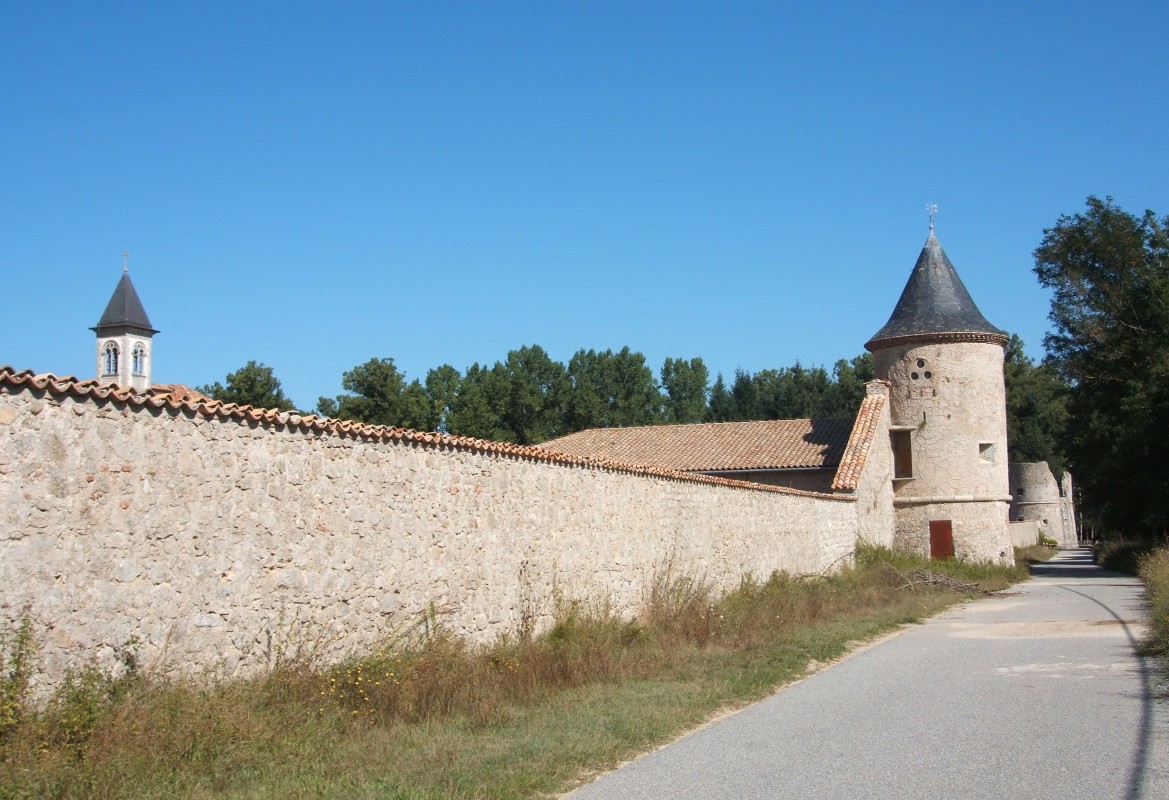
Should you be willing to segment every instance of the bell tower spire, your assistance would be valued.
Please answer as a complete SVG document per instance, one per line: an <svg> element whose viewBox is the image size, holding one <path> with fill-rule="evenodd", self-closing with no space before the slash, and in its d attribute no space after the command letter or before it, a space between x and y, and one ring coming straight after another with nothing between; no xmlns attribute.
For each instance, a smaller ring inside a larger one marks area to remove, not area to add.
<svg viewBox="0 0 1169 800"><path fill-rule="evenodd" d="M123 251L123 273L97 325L92 328L97 337L97 376L99 380L142 390L148 389L151 384L152 356L152 338L158 331L153 328L128 273L128 251Z"/></svg>

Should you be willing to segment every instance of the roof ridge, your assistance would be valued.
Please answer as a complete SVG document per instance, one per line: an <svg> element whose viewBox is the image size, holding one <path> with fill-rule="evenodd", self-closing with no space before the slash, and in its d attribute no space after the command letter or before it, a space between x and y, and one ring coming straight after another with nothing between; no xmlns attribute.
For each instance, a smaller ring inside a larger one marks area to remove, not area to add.
<svg viewBox="0 0 1169 800"><path fill-rule="evenodd" d="M703 475L691 474L668 468L637 465L584 456L574 456L538 447L434 432L421 432L405 428L370 424L275 409L263 409L212 400L177 399L169 395L151 396L149 392L115 384L103 384L93 379L79 381L71 375L61 378L50 373L38 374L29 369L18 371L8 365L0 365L0 393L8 393L8 387L35 390L82 399L114 400L139 408L153 408L196 413L209 419L246 421L303 431L310 431L432 446L442 446L483 453L531 459L547 463L611 470L642 476L836 500L852 500L847 497Z"/></svg>

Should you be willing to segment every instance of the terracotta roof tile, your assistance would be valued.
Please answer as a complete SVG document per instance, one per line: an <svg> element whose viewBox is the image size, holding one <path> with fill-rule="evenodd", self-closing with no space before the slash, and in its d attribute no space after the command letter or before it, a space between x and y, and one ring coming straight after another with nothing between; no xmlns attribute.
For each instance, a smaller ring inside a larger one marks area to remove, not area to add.
<svg viewBox="0 0 1169 800"><path fill-rule="evenodd" d="M840 464L853 424L850 418L831 418L687 424L586 430L543 443L542 448L580 457L594 457L669 468L689 472L833 468Z"/></svg>
<svg viewBox="0 0 1169 800"><path fill-rule="evenodd" d="M168 396L172 399L182 401L210 402L211 398L199 391L184 384L152 384L147 391L153 397L159 397Z"/></svg>
<svg viewBox="0 0 1169 800"><path fill-rule="evenodd" d="M886 395L873 393L865 397L859 410L846 447L838 468L831 488L835 490L845 490L852 491L856 489L877 431L886 399Z"/></svg>
<svg viewBox="0 0 1169 800"><path fill-rule="evenodd" d="M639 465L622 461L576 456L542 448L451 435L438 432L425 432L335 419L196 398L186 394L138 392L133 388L49 374L36 374L30 370L16 371L10 366L0 364L0 395L16 391L33 391L85 400L117 401L138 408L162 408L175 411L184 410L210 419L246 421L277 429L348 436L361 439L399 441L417 445L457 449L551 463L606 470L679 481L721 485L743 489L842 500L851 498L710 476L691 474L667 467Z"/></svg>

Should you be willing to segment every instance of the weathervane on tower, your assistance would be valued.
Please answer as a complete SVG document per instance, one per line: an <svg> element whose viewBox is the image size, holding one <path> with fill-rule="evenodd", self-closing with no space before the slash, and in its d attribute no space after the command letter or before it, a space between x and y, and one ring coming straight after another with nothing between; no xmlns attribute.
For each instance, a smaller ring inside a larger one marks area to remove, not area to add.
<svg viewBox="0 0 1169 800"><path fill-rule="evenodd" d="M934 230L934 219L938 209L937 203L927 203L926 206L929 216L929 232L932 234Z"/></svg>
<svg viewBox="0 0 1169 800"><path fill-rule="evenodd" d="M123 258L123 273L128 275L128 260L129 254L128 250L124 249L121 254ZM932 228L932 222L931 225Z"/></svg>

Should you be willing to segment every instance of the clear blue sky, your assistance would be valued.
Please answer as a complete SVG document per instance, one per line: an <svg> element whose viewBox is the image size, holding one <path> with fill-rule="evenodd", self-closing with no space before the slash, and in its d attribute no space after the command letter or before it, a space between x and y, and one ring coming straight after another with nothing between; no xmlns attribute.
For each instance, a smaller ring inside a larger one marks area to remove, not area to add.
<svg viewBox="0 0 1169 800"><path fill-rule="evenodd" d="M5 314L0 364L93 378L95 325L121 274L121 250L130 250L130 273L155 327L155 381L208 384L253 359L271 365L298 407L339 392L342 372L373 357L392 357L411 379L440 364L492 363L523 344L538 344L565 363L579 348L639 349L656 371L666 357L702 357L714 373L822 363L856 355L890 314L927 234L926 202L938 203L938 237L988 320L1025 338L1031 356L1041 357L1049 298L1032 277L1032 251L1061 214L1080 211L1088 194L1111 195L1126 210L1169 214L1169 3L1020 3L602 3L9 2L0 7L0 272Z"/></svg>

